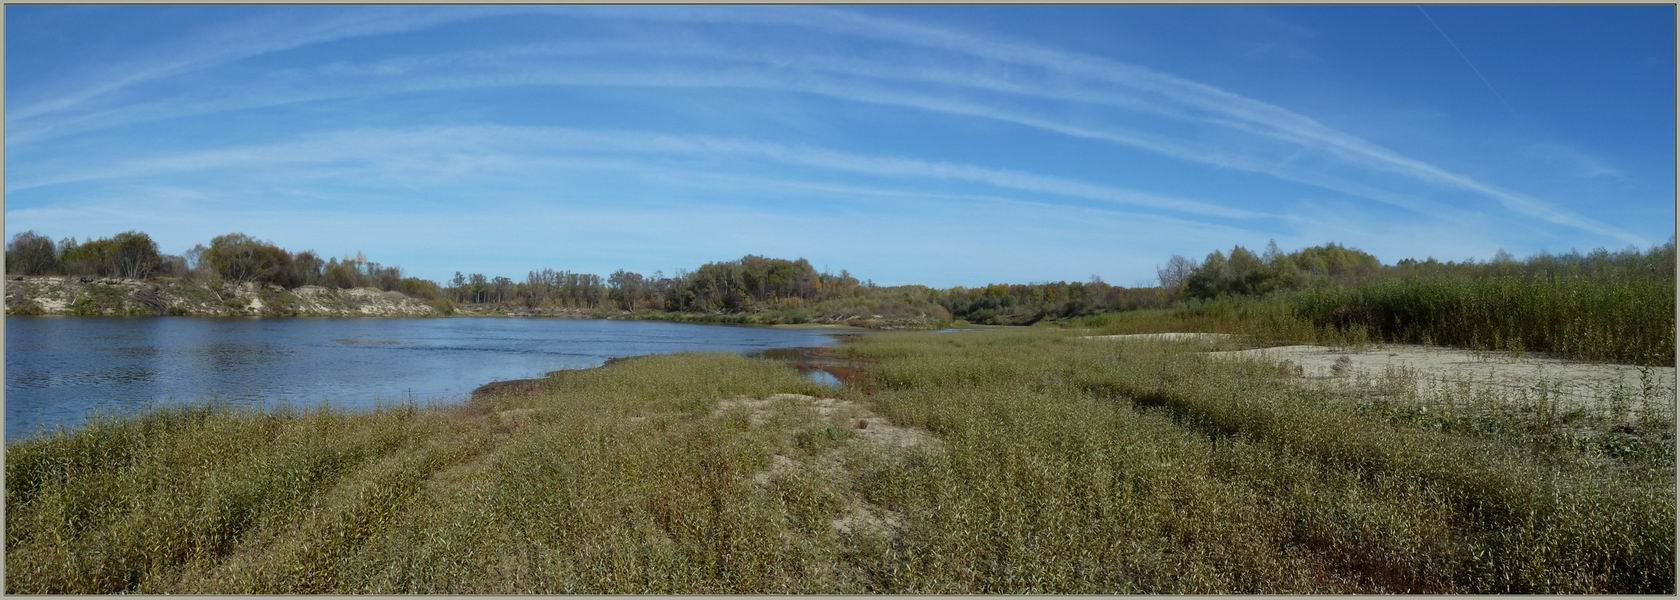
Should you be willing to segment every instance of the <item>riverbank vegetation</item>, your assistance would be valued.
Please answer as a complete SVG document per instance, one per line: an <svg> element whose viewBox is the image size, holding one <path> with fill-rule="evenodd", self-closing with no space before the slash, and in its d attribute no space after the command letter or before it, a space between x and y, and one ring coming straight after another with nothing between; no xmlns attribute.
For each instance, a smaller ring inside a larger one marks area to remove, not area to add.
<svg viewBox="0 0 1680 600"><path fill-rule="evenodd" d="M756 324L821 322L916 328L958 323L1024 325L1051 323L1112 333L1167 331L1239 332L1277 341L1337 343L1394 342L1516 352L1543 352L1571 358L1641 364L1672 364L1674 359L1675 249L1674 241L1643 251L1539 254L1520 261L1502 253L1488 261L1403 260L1388 266L1366 252L1332 243L1284 253L1273 243L1259 255L1241 246L1195 261L1175 256L1159 269L1160 286L1125 288L1097 280L940 289L912 285L887 287L859 281L843 270L839 275L816 272L809 263L753 256L705 265L691 273L641 275L620 270L607 278L548 270L530 273L525 282L458 274L446 291L458 303L538 310L546 306L627 313L640 318Z"/></svg>
<svg viewBox="0 0 1680 600"><path fill-rule="evenodd" d="M360 257L322 260L311 251L293 253L243 234L223 235L178 257L160 255L144 233L130 232L101 240L53 242L27 231L14 238L7 254L8 272L86 274L116 277L156 275L188 280L246 282L290 288L313 285L333 289L372 287L421 299L442 313L539 315L752 324L844 324L889 329L942 327L950 324L1027 325L1050 323L1111 333L1166 331L1240 332L1272 340L1332 343L1393 342L1515 352L1543 352L1576 359L1658 365L1675 361L1675 241L1645 250L1535 255L1521 261L1502 253L1487 261L1403 260L1387 265L1368 253L1334 243L1285 253L1273 243L1258 255L1240 245L1196 261L1174 256L1158 270L1160 286L1125 288L1099 280L937 289L919 285L881 286L847 272L819 272L808 261L752 256L704 264L693 271L645 274L620 270L606 276L551 269L532 270L522 282L503 276L457 273L443 286Z"/></svg>
<svg viewBox="0 0 1680 600"><path fill-rule="evenodd" d="M1671 241L1645 251L1539 254L1520 261L1504 254L1488 262L1403 261L1383 266L1366 253L1331 245L1284 255L1274 247L1260 257L1239 246L1228 255L1216 251L1200 264L1176 257L1162 273L1163 287L1178 301L1170 307L1087 317L1066 324L1111 334L1180 331L1243 333L1274 340L1331 343L1394 342L1516 352L1539 352L1577 359L1656 365L1674 364L1676 285L1675 242Z"/></svg>
<svg viewBox="0 0 1680 600"><path fill-rule="evenodd" d="M681 271L669 276L660 271L650 275L619 270L607 277L549 269L529 272L525 280L456 273L445 290L453 301L482 311L485 305L504 311L540 312L549 309L675 321L753 324L848 323L877 327L927 327L950 321L952 317L939 302L939 291L919 285L884 287L857 279L844 269L838 274L818 271L805 259L789 260L749 255L737 260L706 263L692 272Z"/></svg>
<svg viewBox="0 0 1680 600"><path fill-rule="evenodd" d="M238 232L215 237L208 246L199 243L182 255L161 254L155 242L145 233L134 231L83 241L68 237L56 243L46 236L30 231L15 235L6 250L6 272L12 276L63 276L113 278L137 280L164 279L218 288L226 284L272 285L289 290L307 286L338 290L366 288L398 292L419 299L446 313L453 308L436 283L421 278L405 277L399 267L381 265L362 256L322 259L312 250L293 252Z"/></svg>
<svg viewBox="0 0 1680 600"><path fill-rule="evenodd" d="M661 319L762 324L794 324L812 322L890 324L930 327L956 320L995 325L1026 325L1044 320L1163 305L1165 298L1157 288L1130 289L1109 285L1100 280L1022 285L997 284L978 288L936 289L919 285L881 286L857 278L844 269L837 274L817 271L808 261L749 256L736 260L708 263L691 272L642 274L620 270L607 277L546 269L530 272L523 283L504 277L457 273L445 290L459 304L497 305L530 311L550 307L587 310L614 310Z"/></svg>
<svg viewBox="0 0 1680 600"><path fill-rule="evenodd" d="M212 408L170 410L10 445L6 463L6 592L406 593L700 593L1337 592L1674 593L1673 406L1664 398L1637 415L1567 420L1530 391L1380 401L1359 385L1309 385L1269 363L1208 359L1184 344L1097 341L1046 328L953 333L878 333L853 338L838 354L858 367L842 389L825 389L775 361L703 354L645 357L555 376L452 408L392 407L369 415L310 410L259 414Z"/></svg>

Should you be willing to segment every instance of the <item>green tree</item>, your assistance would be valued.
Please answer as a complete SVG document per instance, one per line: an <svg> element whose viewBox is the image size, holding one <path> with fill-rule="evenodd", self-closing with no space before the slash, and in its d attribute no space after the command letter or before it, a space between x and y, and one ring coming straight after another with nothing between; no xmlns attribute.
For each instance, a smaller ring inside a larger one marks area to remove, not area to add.
<svg viewBox="0 0 1680 600"><path fill-rule="evenodd" d="M646 294L647 285L643 276L637 273L626 271L621 269L610 275L608 280L611 291L610 297L621 310L635 311L638 303Z"/></svg>
<svg viewBox="0 0 1680 600"><path fill-rule="evenodd" d="M158 272L163 267L163 259L151 238L144 233L128 231L109 238L90 240L82 244L66 243L60 254L60 261L66 274L144 279Z"/></svg>
<svg viewBox="0 0 1680 600"><path fill-rule="evenodd" d="M292 270L291 258L289 253L270 243L258 240L241 233L230 233L212 239L210 246L203 254L203 258L221 278L236 282L287 283Z"/></svg>
<svg viewBox="0 0 1680 600"><path fill-rule="evenodd" d="M155 274L163 268L164 262L156 244L147 234L135 231L129 231L114 236L111 241L111 275L134 279L145 279Z"/></svg>

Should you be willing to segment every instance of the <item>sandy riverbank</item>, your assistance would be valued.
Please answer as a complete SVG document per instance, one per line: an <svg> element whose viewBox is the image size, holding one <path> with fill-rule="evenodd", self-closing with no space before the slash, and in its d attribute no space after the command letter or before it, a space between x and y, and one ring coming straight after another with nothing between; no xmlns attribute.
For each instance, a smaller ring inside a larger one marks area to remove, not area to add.
<svg viewBox="0 0 1680 600"><path fill-rule="evenodd" d="M1539 355L1514 356L1509 353L1476 351L1417 345L1375 344L1357 348L1342 348L1314 345L1294 345L1234 350L1210 349L1206 355L1220 358L1270 361L1311 381L1411 379L1420 394L1451 392L1495 392L1515 396L1522 392L1537 393L1542 389L1561 398L1584 402L1606 401L1621 393L1627 396L1653 395L1672 398L1676 385L1676 368L1571 361ZM1241 340L1233 335L1206 333L1158 333L1125 335L1089 336L1085 339L1124 342L1170 341L1175 342L1204 342L1217 346Z"/></svg>

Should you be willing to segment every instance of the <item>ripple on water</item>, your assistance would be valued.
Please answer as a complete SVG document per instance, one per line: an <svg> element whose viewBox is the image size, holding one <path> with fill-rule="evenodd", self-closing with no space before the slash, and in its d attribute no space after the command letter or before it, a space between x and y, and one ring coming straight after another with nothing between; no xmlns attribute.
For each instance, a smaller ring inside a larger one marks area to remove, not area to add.
<svg viewBox="0 0 1680 600"><path fill-rule="evenodd" d="M90 413L129 414L154 406L217 401L255 406L326 404L350 410L370 408L379 401L460 401L473 389L489 382L539 377L550 371L595 366L610 358L689 351L745 352L767 348L828 346L834 338L817 332L727 326L625 321L568 321L541 319L279 319L259 321L166 317L116 320L65 318L48 320L6 317L6 438L11 441L36 430L83 424ZM814 373L813 381L832 386L839 381L827 373Z"/></svg>

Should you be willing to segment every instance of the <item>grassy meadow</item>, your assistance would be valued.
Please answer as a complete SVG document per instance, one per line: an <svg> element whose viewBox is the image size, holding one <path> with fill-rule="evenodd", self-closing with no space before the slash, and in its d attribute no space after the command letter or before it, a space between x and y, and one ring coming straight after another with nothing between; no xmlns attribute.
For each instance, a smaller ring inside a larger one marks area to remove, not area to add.
<svg viewBox="0 0 1680 600"><path fill-rule="evenodd" d="M821 388L781 362L728 355L692 354L640 358L552 377L449 408L398 407L358 414L321 410L253 413L207 408L169 410L10 445L6 459L6 591L11 593L216 592L692 593L863 592L1675 592L1675 510L1673 390L1646 390L1639 416L1547 413L1543 394L1503 411L1494 398L1374 397L1369 386L1301 385L1271 364L1208 359L1177 343L1100 343L1046 328L948 333L880 333L855 337L839 351L862 370L841 389Z"/></svg>

